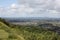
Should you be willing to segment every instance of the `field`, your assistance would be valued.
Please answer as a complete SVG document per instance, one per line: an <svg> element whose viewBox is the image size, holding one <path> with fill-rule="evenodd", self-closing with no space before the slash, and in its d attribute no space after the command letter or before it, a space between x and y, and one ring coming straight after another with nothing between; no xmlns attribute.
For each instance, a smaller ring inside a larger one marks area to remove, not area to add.
<svg viewBox="0 0 60 40"><path fill-rule="evenodd" d="M58 26L56 24L59 24L56 22L56 23L49 23L47 24L47 23L41 24L40 22L38 25L14 25L14 24L7 23L5 20L2 19L0 19L0 40L60 40L60 33L59 33L60 31L59 30L60 29L60 26L58 25ZM59 32L58 31L59 31Z"/></svg>

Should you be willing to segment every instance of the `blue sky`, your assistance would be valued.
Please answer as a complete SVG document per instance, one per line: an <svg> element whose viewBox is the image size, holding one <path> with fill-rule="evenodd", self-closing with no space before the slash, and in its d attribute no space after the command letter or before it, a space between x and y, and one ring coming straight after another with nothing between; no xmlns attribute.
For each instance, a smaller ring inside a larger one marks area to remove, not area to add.
<svg viewBox="0 0 60 40"><path fill-rule="evenodd" d="M0 6L5 7L9 6L13 3L17 3L17 0L0 0Z"/></svg>
<svg viewBox="0 0 60 40"><path fill-rule="evenodd" d="M56 18L60 18L60 0L0 0L0 17L12 17L10 18L15 17L47 17Z"/></svg>

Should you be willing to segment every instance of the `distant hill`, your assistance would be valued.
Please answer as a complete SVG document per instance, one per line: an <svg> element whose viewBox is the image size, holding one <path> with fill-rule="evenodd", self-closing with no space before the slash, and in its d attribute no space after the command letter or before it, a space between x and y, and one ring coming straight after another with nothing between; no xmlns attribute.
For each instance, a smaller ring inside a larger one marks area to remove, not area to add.
<svg viewBox="0 0 60 40"><path fill-rule="evenodd" d="M58 21L59 23L60 19L60 18L54 18L42 17L27 17L23 18L25 17L21 17L19 18L4 18L6 21L11 22L26 22L37 21Z"/></svg>

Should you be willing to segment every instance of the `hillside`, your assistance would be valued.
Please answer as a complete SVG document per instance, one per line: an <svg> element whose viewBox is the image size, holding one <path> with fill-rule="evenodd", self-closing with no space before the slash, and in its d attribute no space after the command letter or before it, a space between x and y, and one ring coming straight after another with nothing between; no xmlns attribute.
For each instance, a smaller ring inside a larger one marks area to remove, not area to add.
<svg viewBox="0 0 60 40"><path fill-rule="evenodd" d="M43 28L33 25L14 25L10 24L8 25L2 21L0 19L0 40L60 40L60 35L57 33L53 31L51 31L47 29Z"/></svg>

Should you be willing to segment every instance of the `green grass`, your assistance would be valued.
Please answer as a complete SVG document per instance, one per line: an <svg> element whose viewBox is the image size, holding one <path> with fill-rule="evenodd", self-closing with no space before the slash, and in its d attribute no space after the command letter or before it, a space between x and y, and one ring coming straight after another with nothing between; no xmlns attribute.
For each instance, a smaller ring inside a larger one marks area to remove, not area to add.
<svg viewBox="0 0 60 40"><path fill-rule="evenodd" d="M9 34L4 30L0 29L0 38L8 38Z"/></svg>
<svg viewBox="0 0 60 40"><path fill-rule="evenodd" d="M14 27L14 24L11 28L11 26L7 26L5 23L1 22L0 23L0 40L60 40L60 34L59 36L56 32L50 31L47 29L40 28L33 26L28 26L30 25L27 26L23 26L25 25L21 26L15 25Z"/></svg>

